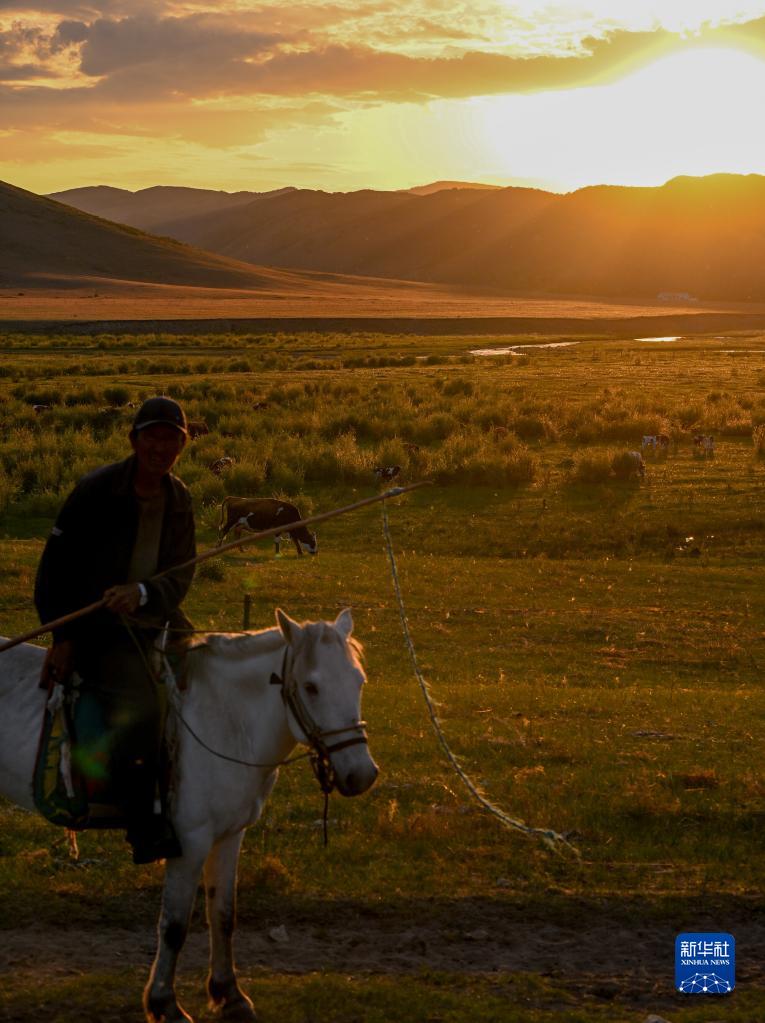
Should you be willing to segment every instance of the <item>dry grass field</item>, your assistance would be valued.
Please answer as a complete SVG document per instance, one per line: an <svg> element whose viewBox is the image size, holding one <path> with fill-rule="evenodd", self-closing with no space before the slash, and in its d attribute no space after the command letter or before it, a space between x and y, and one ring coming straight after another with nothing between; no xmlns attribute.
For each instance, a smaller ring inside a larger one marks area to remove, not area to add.
<svg viewBox="0 0 765 1023"><path fill-rule="evenodd" d="M329 848L320 846L320 797L307 770L284 770L262 822L247 839L241 873L239 964L265 1022L500 1021L511 1023L642 1023L652 1011L673 1023L756 1023L765 1018L763 888L765 577L765 333L694 336L670 344L585 338L567 347L546 348L562 337L267 333L208 335L6 335L0 373L0 619L6 636L33 626L31 591L36 560L56 509L77 475L124 452L131 403L157 391L176 395L211 432L188 446L178 469L195 496L201 547L214 542L220 499L227 493L289 496L308 514L375 493L374 465L399 464L404 482L430 477L435 485L390 505L392 532L414 642L447 736L467 771L512 816L566 833L581 854L557 856L480 812L440 753L407 659L376 507L321 526L318 558L275 557L269 545L223 556L197 575L187 606L196 624L215 631L239 628L243 595L252 595L254 627L270 625L276 604L298 618L330 617L352 605L370 679L364 707L381 781L359 801L332 800ZM0 810L0 1020L136 1021L161 883L160 867L132 867L120 835L84 835L80 865L69 861L63 834L5 804ZM672 988L674 935L685 930L730 930L738 940L738 986L731 998L682 998ZM181 976L183 1002L202 1020L205 926L198 910ZM645 480L618 480L611 460L656 432L672 438L667 455L648 455ZM701 457L691 441L695 432L715 435L715 456ZM222 479L210 475L209 462L225 453L236 461ZM471 350L515 345L515 354L472 356ZM284 944L268 936L280 924L288 931Z"/></svg>
<svg viewBox="0 0 765 1023"><path fill-rule="evenodd" d="M726 325L744 328L763 324L765 309L754 305L720 303L684 305L680 304L615 302L569 298L544 298L436 284L303 272L274 271L271 283L265 277L258 288L207 288L79 276L67 281L58 276L47 283L44 277L31 278L16 287L0 288L0 321L161 320L292 318L316 319L375 318L499 319L518 320L560 321L556 329L561 329L567 321L588 321L588 329L597 333L598 321L605 321L604 329L609 330L617 320L656 320L650 330L715 330ZM699 316L706 321L699 328L692 325Z"/></svg>

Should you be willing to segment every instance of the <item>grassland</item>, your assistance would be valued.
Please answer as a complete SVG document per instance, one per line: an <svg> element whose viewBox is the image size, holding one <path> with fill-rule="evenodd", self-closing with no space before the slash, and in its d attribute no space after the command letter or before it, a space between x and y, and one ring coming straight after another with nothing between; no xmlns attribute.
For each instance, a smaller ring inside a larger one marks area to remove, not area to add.
<svg viewBox="0 0 765 1023"><path fill-rule="evenodd" d="M298 617L328 617L351 604L370 679L364 707L382 776L374 791L355 803L332 802L330 848L319 847L319 797L307 770L284 771L261 826L248 837L241 878L242 967L267 1020L380 1020L639 1021L652 1009L675 1022L765 1019L762 960L763 731L765 464L753 439L765 418L765 337L751 333L657 345L592 339L564 349L531 348L519 354L476 359L469 350L502 345L502 338L281 335L193 337L7 337L0 372L1 629L7 636L34 625L31 594L35 564L52 517L74 480L88 468L122 456L130 413L124 404L161 391L178 396L212 431L189 446L178 469L196 499L201 545L213 543L220 498L227 493L290 495L308 513L375 492L374 465L400 463L405 481L431 477L437 484L391 507L392 528L414 641L453 749L495 802L517 817L567 833L582 857L558 857L502 827L474 807L438 750L406 657L376 508L323 525L318 559L273 558L268 547L226 556L195 583L187 607L201 628L238 628L243 594L252 595L254 626L270 625L276 604ZM81 868L68 863L60 832L7 806L0 808L0 950L6 943L0 1018L27 1020L57 1005L57 1019L123 1019L121 1006L135 1004L142 970L69 957L89 930L99 949L138 947L146 958L162 873L129 865L120 835L85 835ZM679 1001L671 992L673 936L682 929L730 930L739 937L740 988L723 1002ZM621 482L608 473L612 457L660 431L673 439L666 458L649 459L646 480ZM292 948L267 951L255 938L281 921L294 936ZM690 437L697 431L716 435L716 457L696 458ZM30 931L43 941L49 966L19 950ZM191 1008L201 983L201 950L185 975ZM206 466L224 453L237 461L220 480ZM99 1014L87 1015L86 978L99 986ZM376 960L359 954L366 941L380 950ZM309 938L321 945L323 958L308 955ZM511 344L559 340L529 335ZM272 978L279 964L296 975Z"/></svg>
<svg viewBox="0 0 765 1023"><path fill-rule="evenodd" d="M627 320L657 320L656 333L677 333L683 330L761 329L765 316L762 304L721 302L700 304L592 300L579 297L536 297L499 290L372 277L356 277L313 271L292 272L249 267L250 280L210 287L174 284L155 284L133 279L136 270L116 276L75 276L72 271L22 279L14 286L0 286L0 324L26 320L26 329L36 332L40 321L80 323L90 321L100 331L99 323L118 321L145 333L142 321L157 321L159 331L163 321L197 322L197 330L218 332L226 319L245 324L245 331L258 329L255 322L248 328L245 322L265 318L271 321L265 329L278 332L286 318L303 318L302 332L311 331L311 322L361 318L382 321L402 318L451 320L453 331L464 333L464 320L480 322L469 331L481 330L480 321L490 318L546 323L539 330L559 330L566 321L575 333L586 320L597 330L599 321L614 331ZM228 264L241 271L243 264ZM499 329L525 329L508 325ZM203 258L218 259L205 252Z"/></svg>

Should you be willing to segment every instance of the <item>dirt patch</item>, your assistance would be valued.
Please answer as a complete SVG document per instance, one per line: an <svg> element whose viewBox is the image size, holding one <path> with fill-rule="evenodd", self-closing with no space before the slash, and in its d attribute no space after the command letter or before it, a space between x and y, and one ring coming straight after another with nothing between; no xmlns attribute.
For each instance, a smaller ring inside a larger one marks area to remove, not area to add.
<svg viewBox="0 0 765 1023"><path fill-rule="evenodd" d="M265 913L261 923L242 921L236 936L237 962L244 975L257 970L298 974L324 970L348 975L417 973L425 969L455 974L525 973L560 979L567 990L580 996L644 1007L672 1006L676 998L672 988L674 938L680 929L718 930L722 927L736 935L738 952L737 985L761 988L765 981L765 962L759 952L765 941L765 924L759 911L741 912L712 920L701 914L691 923L649 916L630 920L623 905L569 906L566 923L554 922L544 912L491 900L462 900L453 904L424 902L410 914L368 904L337 904ZM60 979L94 970L109 971L134 966L148 968L154 953L154 933L104 927L100 929L45 930L36 928L0 931L0 988L3 975L33 974L43 986L47 977ZM204 975L207 962L207 933L199 922L192 929L182 959L182 975Z"/></svg>

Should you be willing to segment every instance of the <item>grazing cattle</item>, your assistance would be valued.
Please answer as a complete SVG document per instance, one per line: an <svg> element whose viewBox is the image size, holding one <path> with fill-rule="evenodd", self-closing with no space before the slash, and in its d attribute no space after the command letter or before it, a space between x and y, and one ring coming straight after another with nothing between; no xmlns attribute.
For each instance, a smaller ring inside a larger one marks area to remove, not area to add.
<svg viewBox="0 0 765 1023"><path fill-rule="evenodd" d="M373 470L378 479L382 481L389 482L396 478L401 473L401 466L397 465L395 466L378 466Z"/></svg>
<svg viewBox="0 0 765 1023"><path fill-rule="evenodd" d="M411 456L416 455L420 453L420 445L414 443L408 442L404 442L403 446L406 452Z"/></svg>
<svg viewBox="0 0 765 1023"><path fill-rule="evenodd" d="M233 458L226 456L214 460L208 467L209 471L219 477L223 472L234 464Z"/></svg>
<svg viewBox="0 0 765 1023"><path fill-rule="evenodd" d="M658 435L644 435L642 438L642 444L641 446L643 451L650 447L654 450L656 449L658 442Z"/></svg>
<svg viewBox="0 0 765 1023"><path fill-rule="evenodd" d="M208 426L204 420L198 421L188 421L187 427L188 431L188 435L191 440L194 440L201 436L208 435L210 431Z"/></svg>
<svg viewBox="0 0 765 1023"><path fill-rule="evenodd" d="M221 519L218 540L219 547L228 533L234 527L237 538L244 530L259 532L301 520L302 516L298 508L293 504L273 498L252 498L226 497L221 506ZM293 530L285 529L284 533L291 537L299 556L305 551L313 555L317 553L318 548L316 535L310 532L304 525ZM280 544L284 534L280 533L274 537L276 556L280 554Z"/></svg>
<svg viewBox="0 0 765 1023"><path fill-rule="evenodd" d="M268 408L268 401L258 401L252 404L252 410L263 410Z"/></svg>
<svg viewBox="0 0 765 1023"><path fill-rule="evenodd" d="M645 474L645 463L641 451L629 451L628 455L631 462L631 470L630 474L644 479Z"/></svg>
<svg viewBox="0 0 765 1023"><path fill-rule="evenodd" d="M32 408L36 414L40 414L45 411L51 410L53 405L47 404L41 404L33 404Z"/></svg>
<svg viewBox="0 0 765 1023"><path fill-rule="evenodd" d="M693 436L693 443L696 450L704 456L709 455L713 455L715 451L715 441L714 436L698 434Z"/></svg>

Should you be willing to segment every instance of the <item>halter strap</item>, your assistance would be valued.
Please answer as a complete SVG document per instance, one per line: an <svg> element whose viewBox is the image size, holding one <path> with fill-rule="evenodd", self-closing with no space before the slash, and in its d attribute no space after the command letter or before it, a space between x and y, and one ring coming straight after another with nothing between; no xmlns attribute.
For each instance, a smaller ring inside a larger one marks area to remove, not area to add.
<svg viewBox="0 0 765 1023"><path fill-rule="evenodd" d="M282 699L303 732L312 751L312 764L316 778L326 796L336 787L336 777L330 754L355 745L368 744L368 740L365 730L366 722L361 720L344 727L328 730L323 730L318 727L300 696L298 684L292 672L289 656L291 648L288 643L285 647L280 675L272 673L269 684L281 686ZM324 738L359 729L362 734L328 745L324 742Z"/></svg>

